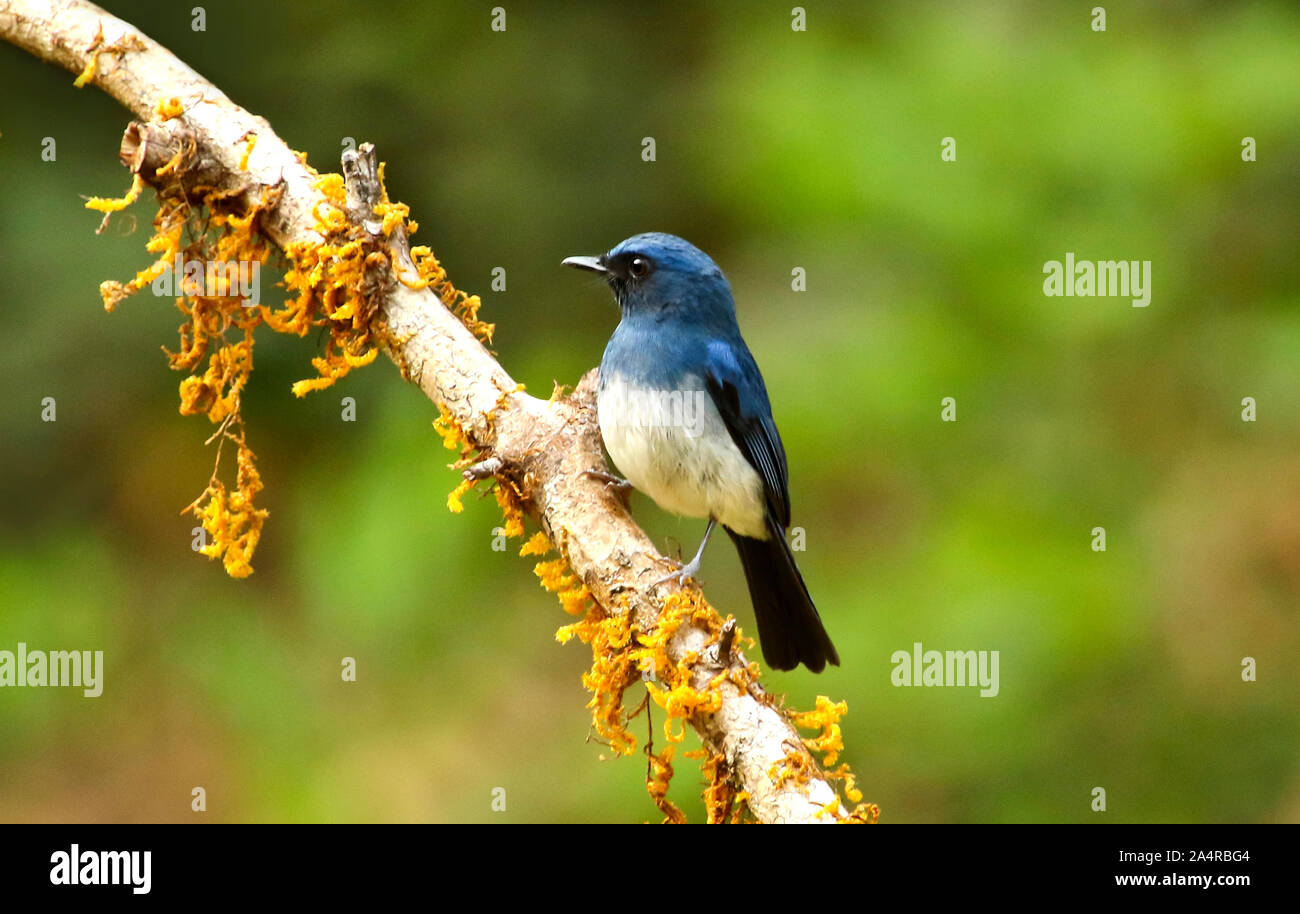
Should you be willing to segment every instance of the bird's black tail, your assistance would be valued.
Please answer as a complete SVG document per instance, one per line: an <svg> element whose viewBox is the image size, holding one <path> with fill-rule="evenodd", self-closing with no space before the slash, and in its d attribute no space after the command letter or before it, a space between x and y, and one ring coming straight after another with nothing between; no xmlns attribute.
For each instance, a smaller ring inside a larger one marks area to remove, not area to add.
<svg viewBox="0 0 1300 914"><path fill-rule="evenodd" d="M746 577L757 622L760 645L764 659L769 666L779 670L791 670L801 663L814 673L822 672L827 662L839 666L839 657L821 621L780 527L774 520L768 519L769 540L760 540L742 536L728 529L739 554Z"/></svg>

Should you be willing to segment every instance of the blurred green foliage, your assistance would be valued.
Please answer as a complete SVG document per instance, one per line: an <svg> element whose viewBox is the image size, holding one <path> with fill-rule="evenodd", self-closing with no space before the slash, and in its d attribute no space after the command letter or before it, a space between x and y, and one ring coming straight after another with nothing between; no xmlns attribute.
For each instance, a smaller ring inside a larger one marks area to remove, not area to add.
<svg viewBox="0 0 1300 914"><path fill-rule="evenodd" d="M808 531L802 568L845 663L818 678L802 670L767 679L800 708L822 693L849 700L845 756L886 821L1240 821L1300 819L1300 269L1300 11L1292 3L1110 5L1104 34L1077 3L814 5L800 34L783 5L508 4L507 32L491 32L489 4L232 3L209 7L206 32L191 32L189 4L109 4L271 125L322 170L336 170L344 136L377 144L394 198L405 201L458 286L482 293L503 365L540 395L595 365L618 316L602 287L558 267L564 255L599 252L638 230L669 230L697 242L728 271L790 455L795 522ZM178 313L146 292L105 316L95 288L144 267L151 193L98 236L82 196L119 194L130 183L115 154L127 114L95 89L4 45L0 228L8 341L0 378L0 648L104 649L106 691L94 701L69 690L0 690L0 820L188 820L191 787L207 788L210 820L657 820L642 787L643 759L600 762L579 680L586 649L552 640L567 618L535 582L528 560L490 550L496 504L470 499L461 517L443 507L456 479L431 425L434 408L382 361L301 402L288 394L320 342L263 335L244 408L272 510L251 578L238 583L192 552L186 506L209 478L211 427L176 414L176 383L157 347L174 344ZM1083 258L1152 260L1154 296L1144 311L1119 298L1045 298L1041 265L1069 251ZM932 648L1000 650L1001 693L892 687L890 655L919 641ZM727 546L713 546L703 574L711 600L753 629L739 564ZM633 509L660 544L692 550L704 525L665 516L639 495ZM672 796L698 820L697 771L683 761ZM359 683L340 683L341 657L358 658ZM1259 422L1240 422L1242 397L1258 399ZM357 422L340 422L340 397L357 398ZM938 421L944 396L957 398L958 422ZM40 422L41 398L56 397L58 422ZM507 292L489 291L492 267L507 268ZM1094 525L1107 527L1107 552L1088 548ZM1109 793L1104 817L1089 809L1094 786ZM1240 681L1245 656L1257 658L1259 682ZM490 811L492 788L507 788L507 812ZM1241 161L1242 137L1257 139L1258 162ZM939 161L945 136L957 139L957 162ZM42 137L57 139L57 162L41 161ZM657 162L640 160L643 136L656 138ZM790 290L793 267L807 269L807 292Z"/></svg>

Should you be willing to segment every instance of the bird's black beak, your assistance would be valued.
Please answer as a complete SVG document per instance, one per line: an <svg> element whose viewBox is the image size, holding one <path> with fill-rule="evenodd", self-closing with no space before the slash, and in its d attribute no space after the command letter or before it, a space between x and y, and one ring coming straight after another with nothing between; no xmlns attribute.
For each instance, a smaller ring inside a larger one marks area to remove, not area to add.
<svg viewBox="0 0 1300 914"><path fill-rule="evenodd" d="M604 255L599 257L583 256L573 256L563 260L561 264L601 274L605 274L608 272L604 262Z"/></svg>

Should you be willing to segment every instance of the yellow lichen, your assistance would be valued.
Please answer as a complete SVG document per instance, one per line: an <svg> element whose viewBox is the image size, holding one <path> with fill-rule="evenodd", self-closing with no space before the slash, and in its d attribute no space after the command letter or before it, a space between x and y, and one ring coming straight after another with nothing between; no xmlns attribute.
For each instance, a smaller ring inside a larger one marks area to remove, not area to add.
<svg viewBox="0 0 1300 914"><path fill-rule="evenodd" d="M161 99L156 107L156 113L161 121L165 121L178 116L184 113L184 108L179 98L175 97Z"/></svg>
<svg viewBox="0 0 1300 914"><path fill-rule="evenodd" d="M543 555L550 551L552 547L549 539L544 532L538 530L521 548L519 554L522 556L539 555Z"/></svg>
<svg viewBox="0 0 1300 914"><path fill-rule="evenodd" d="M537 562L533 569L544 589L556 594L566 612L582 617L556 630L556 640L564 645L575 638L590 647L593 662L581 681L592 696L587 704L596 736L617 756L634 754L639 743L628 727L630 715L624 702L625 691L644 679L649 696L665 713L663 731L669 745L657 755L648 747L647 791L668 822L686 821L683 812L667 798L675 746L685 739L687 725L699 716L718 712L723 702L722 684L731 683L744 692L759 676L757 663L726 669L701 688L695 688L691 665L696 658L692 653L673 663L667 648L683 625L701 626L715 640L722 636L724 621L696 589L680 590L668 595L651 631L637 629L628 610L606 611L561 556ZM827 803L823 813L848 822L874 822L880 813L875 804L864 804L847 764L823 774L809 752L824 752L827 766L834 763L843 747L839 722L848 706L819 695L815 708L807 712L784 712L793 724L819 733L804 740L805 748L792 749L768 774L779 788L790 783L803 787L815 776L844 782L844 795L857 806L842 816L839 798ZM709 823L742 822L748 811L748 794L737 789L723 757L698 751L686 755L704 760L700 768L707 781L703 794ZM510 484L500 481L494 491L504 518L502 532L511 538L524 535L523 498ZM446 411L434 424L447 449L459 450L463 461L472 448L459 424ZM539 530L519 548L522 556L544 556L554 548L549 537ZM448 496L454 512L472 483L463 482ZM738 628L731 634L738 643L745 640Z"/></svg>
<svg viewBox="0 0 1300 914"><path fill-rule="evenodd" d="M665 815L664 824L685 824L687 820L682 810L666 797L673 774L672 758L676 747L670 743L662 753L656 755L647 747L646 753L649 759L646 783L648 793L658 808Z"/></svg>
<svg viewBox="0 0 1300 914"><path fill-rule="evenodd" d="M123 198L113 198L91 197L84 204L86 208L108 213L121 211L137 200L145 185L143 178L136 173L131 187Z"/></svg>
<svg viewBox="0 0 1300 914"><path fill-rule="evenodd" d="M699 692L688 684L682 684L670 689L661 688L648 681L647 688L654 700L665 710L664 731L666 739L671 743L680 742L685 738L686 725L695 715L703 713L714 713L721 708L721 694L716 691ZM674 720L679 722L676 731L673 725Z"/></svg>
<svg viewBox="0 0 1300 914"><path fill-rule="evenodd" d="M252 572L251 561L266 513L253 505L262 484L244 434L241 399L253 367L254 330L260 326L302 337L319 328L329 333L322 355L311 360L317 376L296 382L291 391L298 396L330 386L354 369L370 364L378 354L376 342L384 331L378 315L376 294L383 286L373 278L388 270L388 235L407 222L407 208L383 198L385 237L375 239L362 227L352 227L346 215L346 192L341 175L319 175L314 185L323 196L314 209L314 228L321 241L289 243L284 250L286 299L279 307L245 299L229 282L226 267L262 268L271 263L276 249L260 232L260 217L278 204L282 188L268 188L250 202L247 188L191 188L187 197L179 180L159 186L159 208L146 250L157 259L127 282L108 280L99 287L107 311L172 270L174 302L185 318L179 329L179 349L166 352L172 368L187 374L178 387L182 415L202 414L219 427L214 438L238 444L236 489L230 492L215 473L204 493L187 509L199 517L211 539L200 551L223 559L228 573L239 578ZM485 326L477 318L478 299L454 289L430 252L417 261L444 303L478 333ZM102 34L94 42L81 85L98 73L98 54L118 54L144 47L134 35L102 49ZM85 205L109 216L136 201L145 183L138 174L124 198L92 198ZM193 144L179 150L156 174L178 176L193 158ZM155 107L160 121L184 114L179 98L164 98ZM509 536L523 533L522 513L517 498L507 503ZM246 134L239 167L245 170L258 138L254 131ZM470 484L465 482L447 499L454 511ZM462 430L455 425L456 444L464 454L472 450ZM195 281L187 268L197 261L206 280Z"/></svg>
<svg viewBox="0 0 1300 914"><path fill-rule="evenodd" d="M95 77L98 71L98 55L92 51L89 57L86 65L78 76L74 81L74 87L79 89L83 87Z"/></svg>
<svg viewBox="0 0 1300 914"><path fill-rule="evenodd" d="M91 43L86 49L88 56L86 65L73 83L74 87L80 89L95 78L99 71L99 56L104 53L115 54L119 60L129 49L142 51L148 48L136 34L127 34L114 43L101 47L104 40L102 22Z"/></svg>
<svg viewBox="0 0 1300 914"><path fill-rule="evenodd" d="M449 510L453 513L459 514L463 512L464 508L462 498L475 484L474 480L463 480L447 497L447 505Z"/></svg>
<svg viewBox="0 0 1300 914"><path fill-rule="evenodd" d="M806 752L791 748L786 753L782 760L772 765L768 772L768 776L772 779L777 789L791 782L799 786L806 785L817 773L815 762L810 755Z"/></svg>
<svg viewBox="0 0 1300 914"><path fill-rule="evenodd" d="M587 706L592 712L592 725L597 734L616 755L629 755L636 751L637 741L627 728L628 714L623 701L625 691L639 680L639 673L627 650L632 638L631 617L625 612L609 615L593 600L584 619L557 630L556 637L562 644L575 637L592 648L592 668L582 676L583 686L593 694Z"/></svg>
<svg viewBox="0 0 1300 914"><path fill-rule="evenodd" d="M311 359L319 377L297 381L291 388L296 397L329 387L356 367L368 365L378 353L371 335L371 322L376 317L377 305L364 291L370 250L360 236L361 230L352 228L345 215L341 177L328 174L314 184L326 198L313 209L315 231L325 239L324 243L292 242L284 249L291 263L284 280L285 289L298 294L278 310L262 309L263 320L275 331L304 336L314 328L325 327L330 331L323 356Z"/></svg>
<svg viewBox="0 0 1300 914"><path fill-rule="evenodd" d="M491 342L496 325L478 320L481 301L478 295L469 295L455 288L448 278L445 271L428 246L413 246L410 252L420 278L416 281L400 280L407 286L413 288L429 288L435 293L447 308L457 315L470 331L486 344ZM393 211L389 210L383 224L388 225Z"/></svg>
<svg viewBox="0 0 1300 914"><path fill-rule="evenodd" d="M738 790L724 755L711 753L702 749L686 755L702 759L701 772L707 782L702 795L705 804L707 824L740 823L748 811L747 801L748 793Z"/></svg>
<svg viewBox="0 0 1300 914"><path fill-rule="evenodd" d="M860 803L850 810L847 816L839 820L841 824L877 824L882 811L879 806L873 803Z"/></svg>
<svg viewBox="0 0 1300 914"><path fill-rule="evenodd" d="M471 446L462 428L452 415L440 405L440 417L433 422L433 427L442 440L445 448L449 450L458 450L464 452L472 447Z"/></svg>
<svg viewBox="0 0 1300 914"><path fill-rule="evenodd" d="M504 522L503 527L504 535L509 538L514 538L524 535L524 517L522 501L514 489L504 483L496 487L495 492L496 499L503 512Z"/></svg>
<svg viewBox="0 0 1300 914"><path fill-rule="evenodd" d="M258 134L254 131L250 131L247 135L244 149L240 160L239 167L239 171L247 171L250 157L258 141Z"/></svg>
<svg viewBox="0 0 1300 914"><path fill-rule="evenodd" d="M73 86L79 89L83 87L94 78L98 71L98 57L97 48L103 43L103 27L101 22L91 43L86 49L88 56L87 62L82 71L74 81Z"/></svg>
<svg viewBox="0 0 1300 914"><path fill-rule="evenodd" d="M568 564L562 557L554 560L539 562L534 567L534 571L544 588L557 595L565 611L571 615L581 615L587 611L592 602L589 591L568 569Z"/></svg>
<svg viewBox="0 0 1300 914"><path fill-rule="evenodd" d="M803 712L790 712L789 716L795 725L803 729L820 729L819 736L803 739L804 745L811 751L823 753L823 765L833 766L843 748L842 732L839 723L840 718L847 713L847 702L832 703L827 696L818 695L814 710Z"/></svg>
<svg viewBox="0 0 1300 914"><path fill-rule="evenodd" d="M254 498L263 487L255 462L255 456L247 445L242 427L236 436L228 426L224 424L219 433L223 440L231 440L237 447L237 490L229 493L215 471L203 494L182 513L193 513L201 522L209 541L198 550L210 558L222 558L226 573L235 578L247 577L253 571L250 561L261 534L263 523L270 512L255 507ZM220 445L217 459L219 470Z"/></svg>

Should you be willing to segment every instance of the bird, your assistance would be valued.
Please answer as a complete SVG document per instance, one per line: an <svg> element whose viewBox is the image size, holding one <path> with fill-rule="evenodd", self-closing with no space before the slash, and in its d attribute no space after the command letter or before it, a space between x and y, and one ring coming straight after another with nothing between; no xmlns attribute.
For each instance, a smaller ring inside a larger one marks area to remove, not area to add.
<svg viewBox="0 0 1300 914"><path fill-rule="evenodd" d="M599 256L567 256L561 264L599 274L607 281L622 316L604 351L599 371L596 410L604 446L624 479L593 470L592 475L642 491L665 511L685 517L709 519L703 539L693 559L653 585L696 578L708 540L718 524L727 531L739 554L752 601L764 661L775 670L792 670L801 663L814 673L841 662L803 580L785 535L791 519L787 460L762 375L740 332L730 283L712 258L688 241L671 234L652 232L633 235Z"/></svg>

